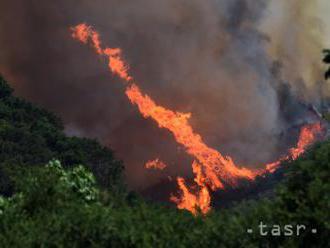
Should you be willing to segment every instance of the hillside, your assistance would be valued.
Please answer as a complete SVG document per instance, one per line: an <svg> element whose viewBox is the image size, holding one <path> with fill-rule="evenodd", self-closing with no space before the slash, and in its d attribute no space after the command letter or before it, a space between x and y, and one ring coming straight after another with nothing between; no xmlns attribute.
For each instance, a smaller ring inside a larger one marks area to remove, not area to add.
<svg viewBox="0 0 330 248"><path fill-rule="evenodd" d="M65 137L63 130L63 125L60 119L53 114L43 109L39 108L24 100L13 96L13 91L3 78L0 75L0 176L0 192L8 195L12 192L10 181L8 175L9 171L18 167L28 167L42 165L55 158L60 160L65 168L72 167L76 165L83 164L91 170L97 179L98 183L104 187L117 187L122 181L123 164L115 158L112 151L102 146L94 140L74 137Z"/></svg>
<svg viewBox="0 0 330 248"><path fill-rule="evenodd" d="M147 203L134 194L125 191L122 175L123 166L114 156L112 151L103 147L93 140L64 136L62 123L56 116L25 101L12 95L12 90L1 77L0 84L0 175L1 181L0 188L2 195L0 199L0 247L327 247L330 233L330 140L317 144L296 161L290 161L281 168L284 178L271 199L261 199L242 202L227 209L213 210L205 216L199 215L195 217L188 212L151 203ZM259 227L261 221L267 225L264 230L268 232L266 236L261 235ZM297 235L296 225L304 225L306 230ZM287 232L282 228L289 224L292 232ZM248 233L247 229L252 229L252 233ZM279 224L282 230L276 229ZM318 230L313 234L312 229Z"/></svg>

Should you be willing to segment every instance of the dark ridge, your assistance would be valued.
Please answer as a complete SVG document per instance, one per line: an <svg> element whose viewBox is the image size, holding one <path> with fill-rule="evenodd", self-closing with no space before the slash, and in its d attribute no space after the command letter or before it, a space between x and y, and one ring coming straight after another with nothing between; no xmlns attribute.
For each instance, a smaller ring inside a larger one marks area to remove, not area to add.
<svg viewBox="0 0 330 248"><path fill-rule="evenodd" d="M51 159L59 159L62 163L64 167L70 167L81 164L87 166L94 174L102 187L115 187L121 183L123 167L122 162L115 158L112 150L102 146L95 140L83 138L65 136L62 122L57 116L22 99L12 95L13 90L1 76L0 78L0 178L0 193L8 195L12 193L12 189L8 172L13 171L20 166L25 167L46 165Z"/></svg>

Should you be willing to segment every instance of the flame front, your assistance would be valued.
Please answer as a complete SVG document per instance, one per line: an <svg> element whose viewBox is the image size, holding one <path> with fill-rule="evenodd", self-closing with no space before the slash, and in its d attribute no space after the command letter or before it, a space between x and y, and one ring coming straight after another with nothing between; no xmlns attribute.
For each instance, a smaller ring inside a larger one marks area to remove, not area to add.
<svg viewBox="0 0 330 248"><path fill-rule="evenodd" d="M298 142L297 147L293 148L289 150L290 154L289 156L293 159L297 159L303 152L304 154L305 149L316 141L319 134L323 132L323 130L322 126L320 122L312 124L306 125L302 128L299 138Z"/></svg>
<svg viewBox="0 0 330 248"><path fill-rule="evenodd" d="M126 94L132 103L137 105L142 115L146 118L151 118L157 122L160 128L167 128L173 135L177 142L186 148L186 152L196 158L201 164L208 179L208 184L213 190L223 188L223 181L231 185L236 185L237 179L242 178L253 179L256 174L250 170L243 168L238 168L234 163L232 159L228 157L224 157L217 151L207 146L202 140L201 136L195 133L188 122L191 114L186 114L169 110L161 106L159 106L148 96L143 94L137 85L133 83L126 90Z"/></svg>
<svg viewBox="0 0 330 248"><path fill-rule="evenodd" d="M102 49L99 38L99 34L90 27L85 24L80 24L72 29L72 37L86 44L89 42L98 54L107 56L109 61L109 67L110 71L118 76L129 84L126 89L126 94L131 102L137 106L141 114L146 118L151 118L156 121L159 127L168 129L174 136L177 142L185 147L187 152L198 160L201 164L208 179L208 184L213 190L223 188L222 180L231 185L236 185L236 180L242 178L253 179L256 175L256 173L245 168L238 168L230 157L224 157L216 150L207 146L203 141L200 135L194 132L188 121L191 116L191 113L181 113L170 110L158 105L147 95L143 94L128 72L129 67L123 58L121 49L117 48L108 48Z"/></svg>
<svg viewBox="0 0 330 248"><path fill-rule="evenodd" d="M210 208L210 204L211 200L210 195L208 190L205 186L201 188L198 192L194 193L191 193L186 185L184 178L178 177L177 180L179 187L182 192L182 194L179 198L174 196L171 196L170 200L176 203L178 208L180 209L184 209L189 211L196 216L199 211L203 214L205 214L209 212Z"/></svg>
<svg viewBox="0 0 330 248"><path fill-rule="evenodd" d="M266 170L260 171L253 171L246 168L241 168L236 165L230 157L224 156L218 151L206 145L201 136L194 131L189 123L190 113L182 113L170 110L162 106L156 104L152 98L144 94L135 82L133 77L129 73L129 67L123 58L121 48L102 48L98 33L89 26L85 24L80 24L71 29L73 38L78 40L85 44L90 44L94 49L97 54L108 57L108 62L109 70L128 84L126 88L126 94L132 104L136 105L144 118L150 118L154 120L160 128L164 128L170 131L177 142L184 147L187 153L196 159L192 166L195 177L195 181L199 189L194 193L189 190L184 179L180 177L176 180L182 193L180 198L172 196L171 200L177 203L178 208L182 209L186 209L196 214L198 209L203 213L210 211L210 204L211 200L208 188L215 190L224 188L224 183L232 186L236 186L238 181L243 178L253 180L258 175L267 171L272 171L280 164L281 160L273 163L266 166ZM288 156L295 159L303 152L307 145L311 144L315 139L315 135L321 127L314 128L307 126L302 131L297 147L290 150Z"/></svg>
<svg viewBox="0 0 330 248"><path fill-rule="evenodd" d="M322 125L319 121L318 123L310 124L303 126L300 133L297 145L296 147L289 149L289 154L283 157L277 161L266 165L266 170L270 172L274 172L280 165L282 161L287 160L294 160L298 158L301 154L305 152L306 148L312 144L317 140L317 136L321 134L323 131Z"/></svg>
<svg viewBox="0 0 330 248"><path fill-rule="evenodd" d="M182 193L179 197L171 196L171 200L176 203L179 209L185 209L196 215L200 211L203 215L210 211L211 199L210 193L206 185L207 179L203 173L203 170L201 165L194 161L192 165L193 171L195 175L195 179L194 180L198 186L198 190L195 194L191 193L186 185L184 178L179 177L177 180L180 189Z"/></svg>
<svg viewBox="0 0 330 248"><path fill-rule="evenodd" d="M177 179L178 185L182 193L181 197L171 196L171 200L176 203L179 209L185 209L196 215L200 211L203 215L210 211L210 207L211 199L209 191L206 185L206 179L204 175L203 176L203 171L201 165L194 161L192 167L193 167L193 171L195 175L195 179L194 180L198 186L197 192L191 193L186 184L184 179L180 177Z"/></svg>

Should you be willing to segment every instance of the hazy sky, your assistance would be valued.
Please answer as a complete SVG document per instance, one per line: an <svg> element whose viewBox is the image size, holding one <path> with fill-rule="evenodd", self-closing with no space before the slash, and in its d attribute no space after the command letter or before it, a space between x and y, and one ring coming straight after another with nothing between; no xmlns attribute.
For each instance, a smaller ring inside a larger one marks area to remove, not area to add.
<svg viewBox="0 0 330 248"><path fill-rule="evenodd" d="M328 0L319 0L319 5L320 17L322 20L324 24L324 28L325 34L324 39L325 37L325 45L329 45L327 46L330 47L330 1Z"/></svg>

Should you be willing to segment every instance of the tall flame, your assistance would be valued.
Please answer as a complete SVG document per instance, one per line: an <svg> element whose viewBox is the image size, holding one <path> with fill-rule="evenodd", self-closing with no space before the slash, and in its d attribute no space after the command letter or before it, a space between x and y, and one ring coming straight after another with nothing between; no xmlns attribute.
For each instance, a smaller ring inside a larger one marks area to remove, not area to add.
<svg viewBox="0 0 330 248"><path fill-rule="evenodd" d="M192 165L195 176L195 181L199 189L195 194L190 191L186 185L185 180L179 177L177 181L182 194L180 198L172 197L170 199L177 203L178 208L188 210L195 214L198 208L203 213L209 212L210 206L210 196L208 188L215 190L224 188L224 183L228 184L235 187L240 178L251 180L262 173L274 170L280 164L281 160L273 163L266 166L266 170L260 171L253 171L246 168L241 168L236 165L230 157L224 156L218 151L206 145L200 135L195 132L189 123L190 113L182 113L170 110L162 106L156 104L150 96L143 94L141 90L135 82L133 77L129 73L129 66L123 58L121 48L102 48L99 34L90 26L84 24L80 24L75 27L71 28L73 38L78 40L85 44L90 44L94 49L97 54L107 57L109 70L128 84L126 88L126 94L132 104L137 105L138 109L144 118L150 118L157 122L159 127L169 130L173 135L176 141L184 147L187 153L196 159ZM288 156L294 159L302 153L307 146L315 140L316 133L320 131L321 125L317 126L306 126L302 131L297 147L290 150Z"/></svg>
<svg viewBox="0 0 330 248"><path fill-rule="evenodd" d="M177 204L178 209L185 209L189 211L196 216L199 210L202 214L206 214L210 209L211 198L207 187L205 183L206 182L205 177L203 174L201 165L194 161L192 167L193 165L193 171L195 175L195 181L199 187L195 193L191 193L186 184L184 179L180 177L177 180L179 187L183 194L179 197L173 196L172 195L170 199Z"/></svg>
<svg viewBox="0 0 330 248"><path fill-rule="evenodd" d="M224 157L216 150L207 146L203 141L200 135L194 132L188 121L192 114L189 114L177 112L170 110L158 105L147 95L143 94L128 72L129 67L123 58L121 49L117 48L108 48L102 49L100 43L99 34L90 27L85 24L80 24L72 29L72 37L86 44L89 42L98 54L107 56L109 60L109 68L111 72L117 75L126 82L130 83L126 89L126 94L131 102L137 105L140 112L145 118L151 118L156 121L160 128L166 128L173 134L177 142L185 147L188 154L194 157L203 165L204 171L208 179L208 184L213 190L223 188L222 180L231 185L236 185L236 180L239 178L253 179L256 175L256 173L245 168L238 168L230 157Z"/></svg>
<svg viewBox="0 0 330 248"><path fill-rule="evenodd" d="M222 156L218 151L207 146L202 140L201 136L195 133L188 122L191 115L172 111L158 105L148 96L143 94L136 84L133 84L126 88L126 94L132 103L137 105L142 115L146 118L150 117L158 123L159 127L168 129L174 136L177 142L186 148L186 152L196 158L203 166L205 173L208 178L208 183L211 188L215 190L223 187L222 181L232 185L236 185L236 180L239 178L244 178L253 179L256 174L248 169L242 168L238 168L234 163L231 158Z"/></svg>
<svg viewBox="0 0 330 248"><path fill-rule="evenodd" d="M122 57L122 52L120 48L108 48L102 49L101 46L100 36L97 32L92 29L92 27L83 23L71 28L73 38L78 40L85 44L90 42L92 46L95 50L97 54L107 56L109 61L108 66L111 72L117 75L121 78L127 82L128 82L134 79L130 76L129 77L128 71L129 67Z"/></svg>
<svg viewBox="0 0 330 248"><path fill-rule="evenodd" d="M191 212L192 214L197 215L198 211L199 211L203 214L205 214L209 212L210 208L210 199L211 201L210 195L208 190L205 186L200 189L197 193L191 193L186 185L185 181L182 177L178 177L177 180L179 187L182 192L182 194L180 198L174 197L176 196L171 196L171 200L176 203L178 208L181 209L185 209Z"/></svg>

